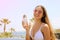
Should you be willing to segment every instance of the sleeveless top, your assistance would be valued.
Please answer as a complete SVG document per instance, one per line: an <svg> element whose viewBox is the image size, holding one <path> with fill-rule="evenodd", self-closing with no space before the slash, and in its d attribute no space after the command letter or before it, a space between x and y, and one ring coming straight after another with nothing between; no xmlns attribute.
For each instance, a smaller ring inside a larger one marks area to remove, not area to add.
<svg viewBox="0 0 60 40"><path fill-rule="evenodd" d="M41 25L40 29L36 32L34 37L31 35L31 30L30 31L29 34L30 34L30 36L32 39L34 39L34 40L44 40L43 33L41 32L41 30L43 26L43 24L46 25L43 23ZM32 29L32 28L31 29Z"/></svg>

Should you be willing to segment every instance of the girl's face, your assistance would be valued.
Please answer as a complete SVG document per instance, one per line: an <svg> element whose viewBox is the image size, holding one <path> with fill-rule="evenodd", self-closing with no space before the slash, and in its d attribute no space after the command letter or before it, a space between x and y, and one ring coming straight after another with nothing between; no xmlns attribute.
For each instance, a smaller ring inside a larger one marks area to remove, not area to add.
<svg viewBox="0 0 60 40"><path fill-rule="evenodd" d="M42 18L43 14L43 9L39 6L35 8L34 13L34 17L35 19L39 19L40 20Z"/></svg>

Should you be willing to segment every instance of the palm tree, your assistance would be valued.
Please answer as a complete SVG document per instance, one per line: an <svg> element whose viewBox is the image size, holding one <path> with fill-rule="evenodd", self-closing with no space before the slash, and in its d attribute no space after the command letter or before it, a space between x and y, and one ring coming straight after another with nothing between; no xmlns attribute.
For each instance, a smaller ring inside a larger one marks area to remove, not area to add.
<svg viewBox="0 0 60 40"><path fill-rule="evenodd" d="M2 25L0 22L0 27ZM1 19L0 21L1 23Z"/></svg>
<svg viewBox="0 0 60 40"><path fill-rule="evenodd" d="M14 28L10 28L12 34L13 30L14 31L16 30Z"/></svg>
<svg viewBox="0 0 60 40"><path fill-rule="evenodd" d="M30 24L33 24L34 20L34 18L31 18L30 20Z"/></svg>
<svg viewBox="0 0 60 40"><path fill-rule="evenodd" d="M34 22L34 18L31 18L29 22L29 27L31 27L32 26Z"/></svg>
<svg viewBox="0 0 60 40"><path fill-rule="evenodd" d="M31 22L35 21L34 20L34 18L30 19Z"/></svg>
<svg viewBox="0 0 60 40"><path fill-rule="evenodd" d="M2 25L1 23L0 26Z"/></svg>
<svg viewBox="0 0 60 40"><path fill-rule="evenodd" d="M4 23L4 32L6 32L6 25L10 23L10 21L8 19L4 18L0 21L3 23Z"/></svg>

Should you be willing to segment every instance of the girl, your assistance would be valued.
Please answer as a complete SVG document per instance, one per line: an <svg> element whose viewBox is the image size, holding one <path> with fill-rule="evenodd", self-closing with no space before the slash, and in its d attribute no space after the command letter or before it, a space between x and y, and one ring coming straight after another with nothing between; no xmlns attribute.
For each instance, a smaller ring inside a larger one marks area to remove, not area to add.
<svg viewBox="0 0 60 40"><path fill-rule="evenodd" d="M35 9L33 14L34 16L34 22L32 27L29 26L28 23L24 26L24 22L22 20L22 24L23 26L26 30L26 40L55 40L55 38L52 28L51 30L51 25L50 25L48 17L46 11L44 7L40 5L38 5Z"/></svg>

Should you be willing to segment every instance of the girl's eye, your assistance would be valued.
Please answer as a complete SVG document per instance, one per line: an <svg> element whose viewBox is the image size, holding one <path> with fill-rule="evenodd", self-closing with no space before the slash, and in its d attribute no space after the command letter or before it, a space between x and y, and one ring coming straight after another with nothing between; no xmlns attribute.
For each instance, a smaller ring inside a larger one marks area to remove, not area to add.
<svg viewBox="0 0 60 40"><path fill-rule="evenodd" d="M36 13L37 11L39 15L41 13L43 12L41 10L37 10L35 8L34 12Z"/></svg>
<svg viewBox="0 0 60 40"><path fill-rule="evenodd" d="M38 13L42 13L42 11L38 11Z"/></svg>

